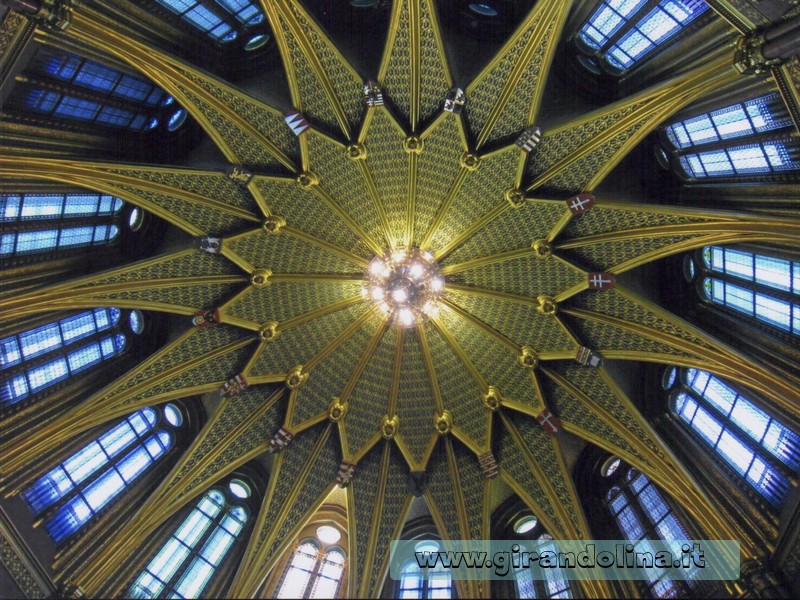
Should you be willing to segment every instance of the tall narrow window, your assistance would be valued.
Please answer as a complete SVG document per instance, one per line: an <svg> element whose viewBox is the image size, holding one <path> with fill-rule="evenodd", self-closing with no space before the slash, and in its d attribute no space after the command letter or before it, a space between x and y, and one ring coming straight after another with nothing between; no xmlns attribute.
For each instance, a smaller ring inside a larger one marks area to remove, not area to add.
<svg viewBox="0 0 800 600"><path fill-rule="evenodd" d="M726 247L710 246L702 250L702 269L704 273L702 288L707 299L711 302L752 318L778 330L795 336L800 334L800 262Z"/></svg>
<svg viewBox="0 0 800 600"><path fill-rule="evenodd" d="M664 129L666 143L675 159L673 163L681 176L693 179L716 177L743 177L757 175L767 175L800 169L800 144L788 135L794 125L778 93L772 93L672 123Z"/></svg>
<svg viewBox="0 0 800 600"><path fill-rule="evenodd" d="M56 543L62 542L85 525L105 506L112 501L168 451L173 446L175 423L181 424L174 416L180 414L177 408L167 404L163 409L145 408L132 414L38 479L21 494L36 515L45 516L45 528Z"/></svg>
<svg viewBox="0 0 800 600"><path fill-rule="evenodd" d="M623 538L638 543L634 544L636 551L649 551L647 540L662 540L667 541L691 539L684 526L677 518L655 485L642 473L630 466L621 464L618 458L611 458L617 462L614 470L605 477L614 477L615 484L607 491L605 502L620 531ZM648 578L644 583L648 591L653 597L662 598L675 597L689 593L688 584L680 581L665 579L655 571L649 569L645 571Z"/></svg>
<svg viewBox="0 0 800 600"><path fill-rule="evenodd" d="M546 579L534 579L531 572L531 568L526 568L521 565L514 568L514 583L517 598L523 599L546 598L572 598L572 592L569 580L564 577L560 567L540 569ZM515 535L513 539L520 539L519 544L522 552L534 552L550 551L558 553L558 547L552 536L546 532L543 526L534 515L527 514L513 521L512 527ZM531 563L530 567L535 568L535 563ZM536 540L541 543L535 545Z"/></svg>
<svg viewBox="0 0 800 600"><path fill-rule="evenodd" d="M421 569L416 560L410 560L404 564L402 569L398 596L402 599L419 599L452 598L452 580L451 573L439 563L433 568ZM418 543L415 547L415 552L436 552L440 550L440 546L436 541L426 540Z"/></svg>
<svg viewBox="0 0 800 600"><path fill-rule="evenodd" d="M579 48L583 54L583 62L595 70L598 64L613 74L621 74L649 56L659 47L663 47L707 10L707 6L703 0L604 0L578 32L577 39Z"/></svg>
<svg viewBox="0 0 800 600"><path fill-rule="evenodd" d="M173 598L196 598L202 596L217 569L222 563L249 520L249 511L244 501L250 494L248 486L239 482L233 487L238 480L233 480L226 489L216 487L208 491L133 583L129 591L129 596L136 598L168 597ZM238 494L236 490L245 490L245 498Z"/></svg>
<svg viewBox="0 0 800 600"><path fill-rule="evenodd" d="M4 408L21 401L51 386L121 354L127 345L126 335L120 330L121 312L118 308L98 308L70 316L0 340L0 369L4 378L0 388L0 407Z"/></svg>
<svg viewBox="0 0 800 600"><path fill-rule="evenodd" d="M341 536L339 529L330 525L323 525L316 528L316 538L307 538L300 541L287 565L275 595L276 598L336 598L339 594L346 563L346 553L339 544Z"/></svg>
<svg viewBox="0 0 800 600"><path fill-rule="evenodd" d="M665 384L671 391L672 409L691 430L749 485L776 507L781 506L791 488L791 475L800 471L800 437L719 378L704 371L696 369L679 369L672 367L667 372Z"/></svg>

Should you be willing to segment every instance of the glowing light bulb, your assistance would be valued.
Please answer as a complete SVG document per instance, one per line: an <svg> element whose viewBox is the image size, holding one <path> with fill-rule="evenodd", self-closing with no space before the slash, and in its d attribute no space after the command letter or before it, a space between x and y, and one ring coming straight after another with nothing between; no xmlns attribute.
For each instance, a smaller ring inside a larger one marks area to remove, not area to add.
<svg viewBox="0 0 800 600"><path fill-rule="evenodd" d="M432 291L439 292L444 288L444 280L440 277L436 277L430 280L432 281L430 283Z"/></svg>
<svg viewBox="0 0 800 600"><path fill-rule="evenodd" d="M383 313L388 314L391 312L391 308L386 302L382 302L379 306L380 309Z"/></svg>
<svg viewBox="0 0 800 600"><path fill-rule="evenodd" d="M394 263L398 264L404 261L406 256L406 254L405 250L398 250L393 253L392 252L391 258Z"/></svg>
<svg viewBox="0 0 800 600"><path fill-rule="evenodd" d="M408 294L406 290L402 288L399 288L392 291L392 299L399 304L403 304L407 302L408 298Z"/></svg>
<svg viewBox="0 0 800 600"><path fill-rule="evenodd" d="M377 287L372 290L372 296L375 301L382 301L385 295L385 290L381 287Z"/></svg>
<svg viewBox="0 0 800 600"><path fill-rule="evenodd" d="M387 267L381 259L376 259L371 262L369 269L372 275L380 275L383 270Z"/></svg>
<svg viewBox="0 0 800 600"><path fill-rule="evenodd" d="M412 311L407 308L402 308L398 313L398 318L401 324L406 327L412 325L414 322L414 315Z"/></svg>
<svg viewBox="0 0 800 600"><path fill-rule="evenodd" d="M414 262L411 266L409 270L410 275L414 278L418 280L422 278L425 273L425 269L423 265L418 262Z"/></svg>
<svg viewBox="0 0 800 600"><path fill-rule="evenodd" d="M429 263L433 262L434 257L433 256L429 251L425 251L420 255L424 258L423 259Z"/></svg>
<svg viewBox="0 0 800 600"><path fill-rule="evenodd" d="M434 317L438 316L439 312L439 306L434 302L429 300L424 303L422 310L425 314L429 316Z"/></svg>

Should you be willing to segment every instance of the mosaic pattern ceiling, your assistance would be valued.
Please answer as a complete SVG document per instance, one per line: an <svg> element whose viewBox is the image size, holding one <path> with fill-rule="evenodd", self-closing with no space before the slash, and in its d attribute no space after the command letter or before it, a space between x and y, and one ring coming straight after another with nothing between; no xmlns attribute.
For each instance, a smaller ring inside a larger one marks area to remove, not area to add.
<svg viewBox="0 0 800 600"><path fill-rule="evenodd" d="M69 28L42 36L65 36L122 59L164 88L195 118L231 164L227 171L70 160L0 156L0 173L73 184L117 196L172 223L199 241L192 247L3 300L2 319L74 307L118 306L184 315L186 330L177 339L55 421L39 428L0 460L0 468L14 470L69 437L141 407L209 392L221 396L216 413L131 523L117 532L92 566L74 578L92 596L124 555L215 481L261 453L275 454L270 483L230 594L235 597L253 596L294 535L335 485L346 485L350 538L348 596L378 596L387 567L389 541L398 535L413 496L422 495L443 537L487 539L491 493L501 480L528 505L555 538L591 538L562 454L564 431L613 452L643 471L695 517L710 537L736 537L605 368L609 360L632 360L701 367L759 390L791 412L798 405L797 390L619 283L620 275L643 264L705 245L735 240L798 240L797 223L758 215L625 203L590 193L645 136L676 111L739 78L728 54L637 94L546 131L536 128L540 105L559 101L544 94L550 67L571 3L567 0L540 0L472 82L453 81L433 0L395 0L378 73L358 73L298 0L273 0L262 3L285 65L294 108L287 114L193 66L123 34L90 7L74 7ZM433 315L408 327L397 327L361 290L370 261L387 251L413 247L433 254L446 284ZM461 597L489 594L481 582L458 582ZM604 582L587 582L584 594L610 596Z"/></svg>

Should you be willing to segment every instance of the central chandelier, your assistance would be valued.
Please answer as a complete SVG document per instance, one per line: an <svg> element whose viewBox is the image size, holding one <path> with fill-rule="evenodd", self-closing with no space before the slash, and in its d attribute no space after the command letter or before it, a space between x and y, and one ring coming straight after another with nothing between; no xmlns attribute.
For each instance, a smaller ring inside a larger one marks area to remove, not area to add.
<svg viewBox="0 0 800 600"><path fill-rule="evenodd" d="M444 288L444 280L432 253L414 248L400 248L392 252L388 251L372 260L365 276L365 284L362 290L364 297L373 302L396 324L403 327L413 326L418 319L425 319L430 316L435 316L438 309L437 302Z"/></svg>

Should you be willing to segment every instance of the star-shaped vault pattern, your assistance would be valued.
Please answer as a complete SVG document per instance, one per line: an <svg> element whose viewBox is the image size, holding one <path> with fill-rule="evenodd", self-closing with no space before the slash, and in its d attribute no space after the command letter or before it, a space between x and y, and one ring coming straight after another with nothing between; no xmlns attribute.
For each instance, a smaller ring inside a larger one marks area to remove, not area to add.
<svg viewBox="0 0 800 600"><path fill-rule="evenodd" d="M631 360L701 367L760 391L789 412L798 407L797 384L778 378L622 285L616 278L642 264L709 244L749 240L798 241L796 220L728 212L621 203L590 194L632 148L674 112L738 78L727 55L621 101L542 132L534 131L542 102L550 66L571 4L569 0L540 0L472 82L453 81L433 0L395 0L379 72L359 74L298 0L264 0L264 8L283 60L294 107L289 115L207 73L123 33L92 7L74 6L66 31L42 30L44 37L66 37L111 54L154 80L193 115L231 164L227 171L59 159L28 160L9 152L0 157L0 173L68 183L119 196L196 237L221 239L218 255L196 246L1 300L2 319L61 309L110 305L186 315L186 332L52 423L35 430L0 459L7 473L76 434L141 407L205 393L220 394L218 409L160 486L76 580L91 596L126 554L211 484L262 452L275 454L268 490L230 592L233 597L253 596L299 529L336 484L341 463L356 465L346 491L350 539L347 596L378 596L387 569L389 541L399 535L412 498L411 475L426 473L422 495L444 539L489 539L489 500L500 481L518 495L556 538L587 539L591 536L562 454L561 441L568 433L602 447L642 470L696 518L709 537L732 538L734 534L601 362ZM416 247L434 254L447 283L436 316L409 328L395 327L360 291L370 259L398 247ZM488 582L456 582L461 597L488 595ZM581 582L585 595L609 596L604 582Z"/></svg>

